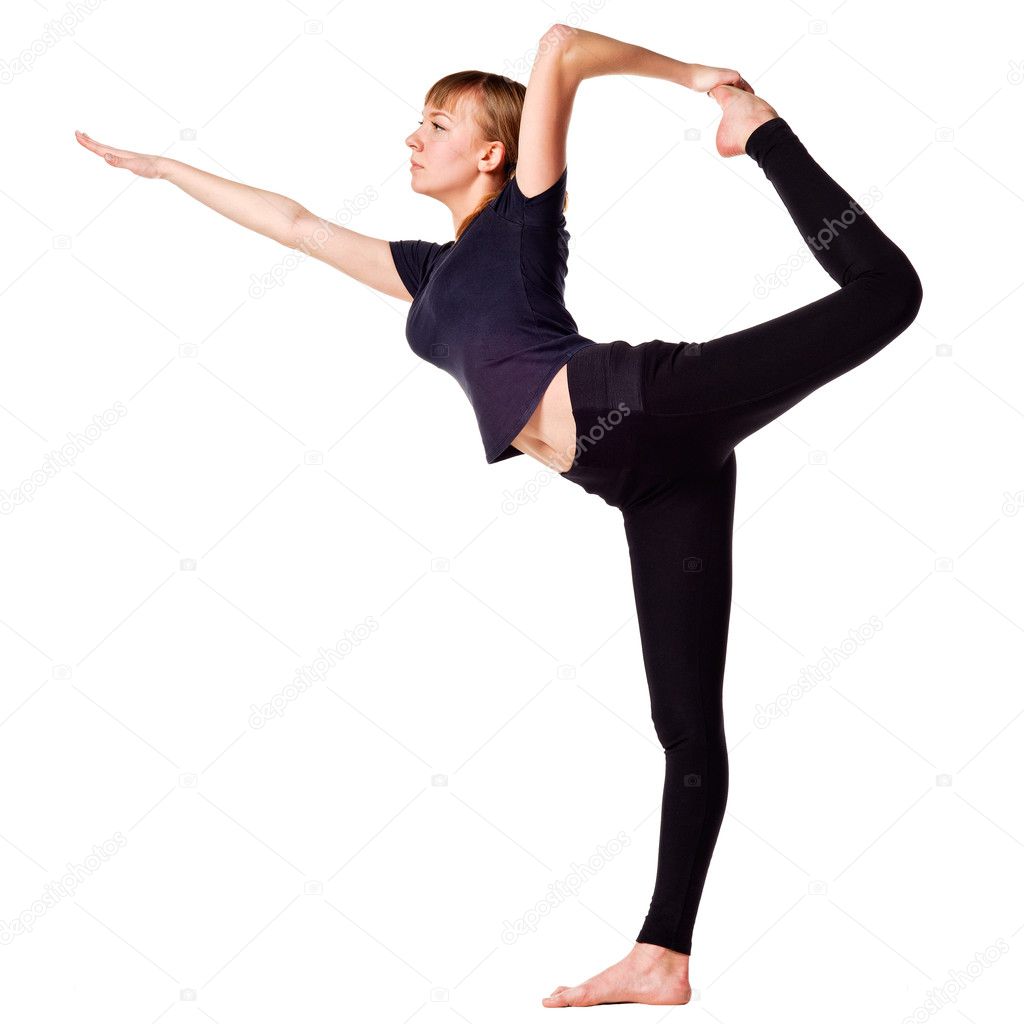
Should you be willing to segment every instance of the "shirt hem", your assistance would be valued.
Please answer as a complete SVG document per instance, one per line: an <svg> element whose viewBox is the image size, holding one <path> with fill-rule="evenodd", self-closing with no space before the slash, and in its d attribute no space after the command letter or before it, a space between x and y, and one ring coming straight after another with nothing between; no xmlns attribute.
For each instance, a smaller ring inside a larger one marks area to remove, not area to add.
<svg viewBox="0 0 1024 1024"><path fill-rule="evenodd" d="M558 372L570 359L574 354L587 346L597 344L594 340L581 336L581 341L566 352L564 357L554 368L532 395L525 408L516 418L517 425L510 431L504 442L496 446L493 453L485 451L486 462L490 465L513 456L506 454L512 442L529 420L545 390ZM526 454L522 451L512 448L516 454Z"/></svg>

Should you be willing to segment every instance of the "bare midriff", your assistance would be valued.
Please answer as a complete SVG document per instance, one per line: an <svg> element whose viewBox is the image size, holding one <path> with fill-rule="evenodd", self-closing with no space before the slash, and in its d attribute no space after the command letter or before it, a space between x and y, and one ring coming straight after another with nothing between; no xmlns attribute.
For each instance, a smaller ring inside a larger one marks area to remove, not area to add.
<svg viewBox="0 0 1024 1024"><path fill-rule="evenodd" d="M566 364L560 368L546 389L525 426L512 442L512 446L561 473L570 469L575 458L576 440L576 426L569 395Z"/></svg>

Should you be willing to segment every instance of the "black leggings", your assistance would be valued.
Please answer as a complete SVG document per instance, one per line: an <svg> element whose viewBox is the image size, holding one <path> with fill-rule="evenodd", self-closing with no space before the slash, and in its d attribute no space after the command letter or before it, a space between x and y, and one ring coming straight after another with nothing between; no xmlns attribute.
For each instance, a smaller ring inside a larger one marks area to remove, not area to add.
<svg viewBox="0 0 1024 1024"><path fill-rule="evenodd" d="M621 339L580 349L568 362L568 386L578 434L576 462L562 475L623 512L642 649L654 726L666 759L656 882L650 908L637 940L690 954L694 920L728 797L728 764L722 698L732 586L731 556L737 444L825 384L867 360L904 331L916 317L923 296L920 279L906 256L811 156L784 118L775 118L757 127L745 147L770 181L821 266L841 288L831 294L764 323L702 343L653 340L634 346Z"/></svg>

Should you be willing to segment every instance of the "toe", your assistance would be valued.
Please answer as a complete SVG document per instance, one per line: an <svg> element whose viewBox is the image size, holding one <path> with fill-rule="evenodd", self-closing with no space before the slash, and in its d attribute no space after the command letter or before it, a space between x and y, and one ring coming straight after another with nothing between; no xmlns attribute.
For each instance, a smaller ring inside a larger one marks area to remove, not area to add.
<svg viewBox="0 0 1024 1024"><path fill-rule="evenodd" d="M562 987L561 991L545 1000L544 1004L548 1006L566 1007L586 1005L588 1001L588 994L583 985L573 987Z"/></svg>

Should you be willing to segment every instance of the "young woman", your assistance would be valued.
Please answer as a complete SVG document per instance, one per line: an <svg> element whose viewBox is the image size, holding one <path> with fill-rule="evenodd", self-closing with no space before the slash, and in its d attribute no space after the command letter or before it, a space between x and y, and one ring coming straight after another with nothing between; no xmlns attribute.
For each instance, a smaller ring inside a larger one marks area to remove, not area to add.
<svg viewBox="0 0 1024 1024"><path fill-rule="evenodd" d="M208 174L180 162L113 149L78 133L79 142L114 165L144 176L165 178L223 215L291 247L298 247L387 295L412 301L405 330L413 351L456 376L474 407L488 463L527 453L622 511L653 722L666 756L657 875L651 905L633 948L625 958L577 987L559 986L542 1004L553 1007L619 1002L678 1004L689 1001L688 967L694 921L728 796L728 761L721 708L731 597L731 546L738 443L825 384L870 358L911 325L923 300L920 279L905 255L812 157L786 121L733 70L689 64L595 33L556 24L543 36L527 88L501 76L473 71L447 76L429 89L419 128L408 137L412 189L444 203L453 215L454 241L381 240L321 220L290 199ZM566 139L575 92L582 80L607 73L658 77L710 95L723 111L715 142L722 157L746 154L757 162L838 291L771 320L706 342L596 342L580 335L562 301L569 235L565 228Z"/></svg>

